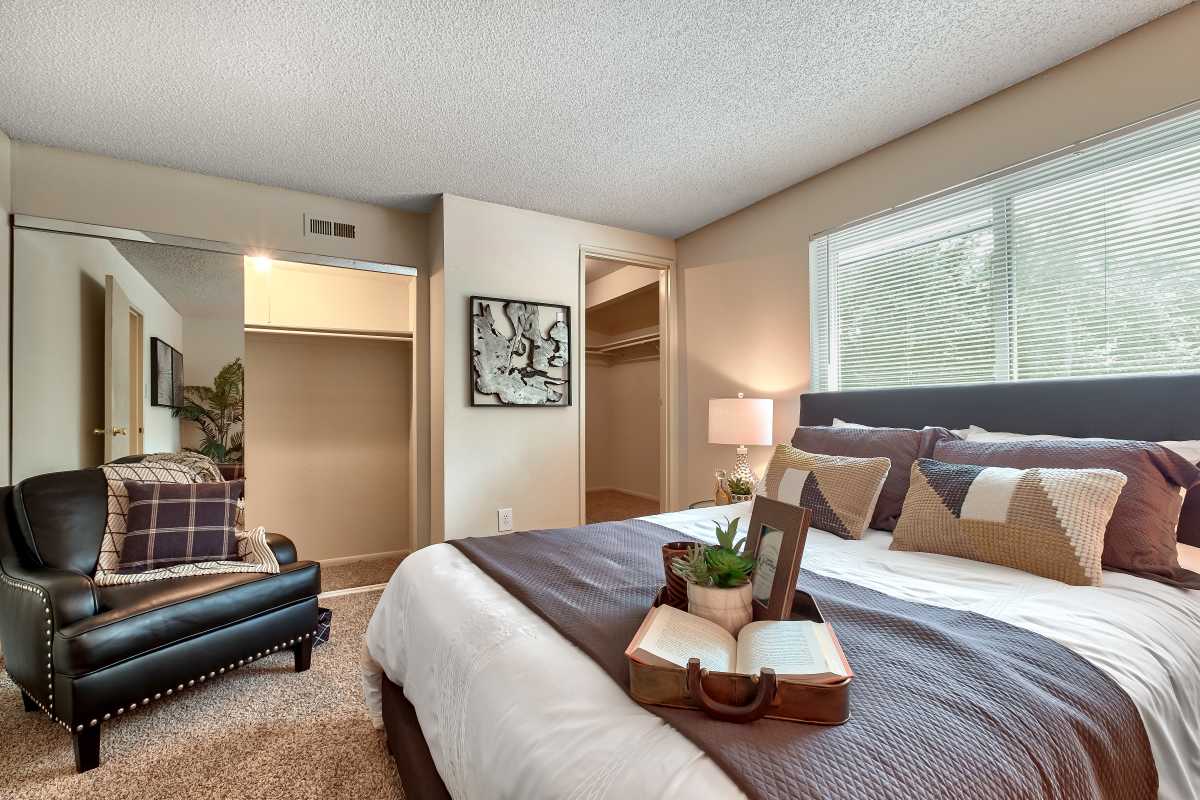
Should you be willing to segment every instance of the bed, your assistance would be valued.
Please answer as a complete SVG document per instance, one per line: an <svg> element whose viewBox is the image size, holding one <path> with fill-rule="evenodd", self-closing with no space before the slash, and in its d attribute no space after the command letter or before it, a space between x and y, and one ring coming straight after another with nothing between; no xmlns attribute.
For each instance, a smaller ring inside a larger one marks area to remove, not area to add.
<svg viewBox="0 0 1200 800"><path fill-rule="evenodd" d="M368 628L362 680L369 710L386 732L409 798L582 797L735 798L745 796L733 780L688 738L635 702L593 661L451 545L436 545L407 557L390 581ZM1200 595L1128 575L1105 572L1102 587L1074 587L1007 568L931 554L890 551L888 533L872 530L859 542L813 530L805 553L804 569L916 603L974 612L1057 642L1107 675L1131 699L1146 730L1162 800L1200 797ZM800 424L828 424L836 417L868 425L964 427L972 423L992 430L1154 440L1200 439L1200 376L1172 376L815 394L803 396ZM688 510L649 518L651 522L698 539L712 541L713 520L748 515L748 506ZM1196 533L1188 521L1199 500L1194 489L1186 503L1180 538Z"/></svg>

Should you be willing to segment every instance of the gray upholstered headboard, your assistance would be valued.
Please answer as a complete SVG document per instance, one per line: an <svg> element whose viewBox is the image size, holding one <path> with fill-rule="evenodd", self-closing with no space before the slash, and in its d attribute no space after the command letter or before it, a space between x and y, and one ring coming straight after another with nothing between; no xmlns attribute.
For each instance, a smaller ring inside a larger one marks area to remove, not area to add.
<svg viewBox="0 0 1200 800"><path fill-rule="evenodd" d="M994 431L1086 437L1101 437L1152 441L1200 439L1200 373L1170 375L1037 381L818 393L801 395L800 425L829 425L835 417L864 425L919 428L928 425L962 429L972 424ZM1180 540L1200 547L1200 486L1189 493L1180 526Z"/></svg>

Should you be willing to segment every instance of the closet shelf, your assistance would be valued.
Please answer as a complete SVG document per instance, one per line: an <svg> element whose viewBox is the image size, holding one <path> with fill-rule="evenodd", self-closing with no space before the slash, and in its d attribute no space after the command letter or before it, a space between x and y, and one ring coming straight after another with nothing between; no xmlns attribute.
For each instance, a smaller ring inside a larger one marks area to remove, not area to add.
<svg viewBox="0 0 1200 800"><path fill-rule="evenodd" d="M586 347L586 352L592 354L608 354L629 348L649 344L659 344L660 336L656 333L629 337L611 342L601 346L590 346Z"/></svg>

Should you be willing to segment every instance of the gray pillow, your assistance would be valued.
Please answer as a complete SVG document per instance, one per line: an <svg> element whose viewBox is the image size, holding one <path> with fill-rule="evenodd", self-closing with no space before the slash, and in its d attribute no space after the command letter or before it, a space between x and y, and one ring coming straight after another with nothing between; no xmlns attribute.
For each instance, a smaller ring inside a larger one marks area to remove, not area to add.
<svg viewBox="0 0 1200 800"><path fill-rule="evenodd" d="M1158 443L1108 439L1063 439L1059 440L1024 440L1003 442L943 441L935 446L932 458L949 463L1029 469L1034 467L1079 469L1104 468L1123 473L1128 478L1106 529L1102 562L1105 568L1130 573L1175 586L1200 589L1200 575L1180 568L1176 543L1176 527L1179 520L1182 501L1179 488L1190 488L1200 482L1200 469Z"/></svg>
<svg viewBox="0 0 1200 800"><path fill-rule="evenodd" d="M891 466L875 507L870 524L873 529L890 531L894 529L902 511L909 484L911 467L918 458L931 457L935 445L940 441L958 439L954 434L943 428L926 428L922 430L903 428L871 428L816 426L799 426L790 441L793 447L811 453L858 458L889 458Z"/></svg>

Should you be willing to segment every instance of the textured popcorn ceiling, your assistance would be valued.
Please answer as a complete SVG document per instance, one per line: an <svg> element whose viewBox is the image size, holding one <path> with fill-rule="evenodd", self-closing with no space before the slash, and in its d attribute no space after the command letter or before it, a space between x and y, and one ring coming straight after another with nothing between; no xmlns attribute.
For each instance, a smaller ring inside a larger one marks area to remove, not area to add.
<svg viewBox="0 0 1200 800"><path fill-rule="evenodd" d="M1111 39L1185 3L1181 0L827 0L727 2L416 2L189 2L7 2L0 8L0 127L14 138L420 211L445 192L672 236L682 234Z"/></svg>

